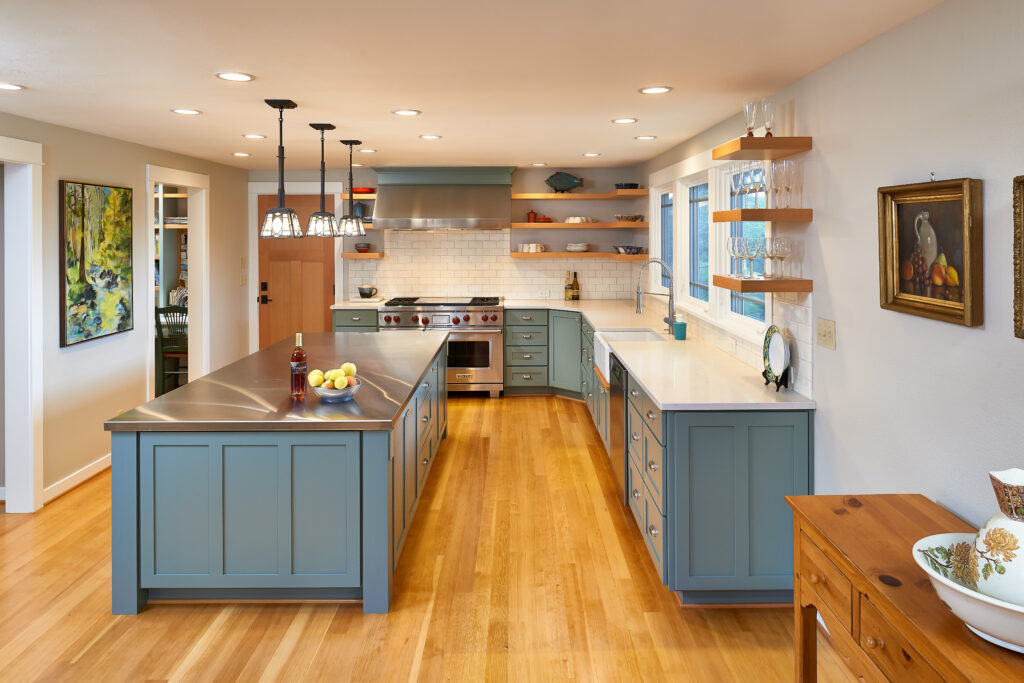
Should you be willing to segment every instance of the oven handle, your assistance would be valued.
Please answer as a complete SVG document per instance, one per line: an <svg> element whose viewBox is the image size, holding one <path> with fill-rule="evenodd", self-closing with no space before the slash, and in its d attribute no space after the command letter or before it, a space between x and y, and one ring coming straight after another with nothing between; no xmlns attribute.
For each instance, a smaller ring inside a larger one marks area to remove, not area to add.
<svg viewBox="0 0 1024 683"><path fill-rule="evenodd" d="M449 338L464 337L469 335L482 334L501 334L504 330L501 328L481 328L475 329L465 329L457 331L450 330Z"/></svg>

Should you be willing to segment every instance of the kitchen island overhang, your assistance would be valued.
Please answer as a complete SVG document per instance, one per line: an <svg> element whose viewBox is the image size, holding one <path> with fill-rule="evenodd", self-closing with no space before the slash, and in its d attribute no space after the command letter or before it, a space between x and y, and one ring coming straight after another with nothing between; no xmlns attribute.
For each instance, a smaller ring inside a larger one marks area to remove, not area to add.
<svg viewBox="0 0 1024 683"><path fill-rule="evenodd" d="M353 402L324 404L310 391L303 402L289 397L290 340L275 344L104 423L112 438L112 605L114 614L135 614L151 600L172 599L362 600L365 613L387 612L390 604L394 570L439 444L447 434L446 373L446 332L409 331L385 335L326 333L305 335L310 367L331 368L346 362L355 362L362 385Z"/></svg>

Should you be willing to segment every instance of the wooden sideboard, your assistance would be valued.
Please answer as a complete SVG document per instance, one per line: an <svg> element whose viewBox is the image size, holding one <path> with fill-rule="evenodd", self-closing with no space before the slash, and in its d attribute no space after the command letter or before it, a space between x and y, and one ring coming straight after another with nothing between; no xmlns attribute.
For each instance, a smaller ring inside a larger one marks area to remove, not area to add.
<svg viewBox="0 0 1024 683"><path fill-rule="evenodd" d="M995 646L971 633L937 596L930 582L911 556L912 546L920 538L937 533L974 531L966 522L919 494L790 496L786 499L794 511L794 596L797 681L816 681L816 614L820 614L835 646L853 672L867 680L928 681L1024 681L1024 656Z"/></svg>

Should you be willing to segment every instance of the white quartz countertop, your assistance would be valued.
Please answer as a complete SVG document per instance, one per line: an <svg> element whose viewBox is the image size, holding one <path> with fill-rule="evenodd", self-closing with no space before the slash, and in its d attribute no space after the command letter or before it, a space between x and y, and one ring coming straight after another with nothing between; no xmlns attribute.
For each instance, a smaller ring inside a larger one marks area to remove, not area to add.
<svg viewBox="0 0 1024 683"><path fill-rule="evenodd" d="M666 307L659 305L645 305L644 314L637 316L633 300L586 300L575 302L552 300L504 300L505 308L542 308L580 312L597 331L609 328L648 328L660 333L664 341L611 341L608 346L628 371L662 410L812 410L817 407L814 401L787 389L776 392L774 385L766 386L759 372L721 350L698 339L676 340L665 332Z"/></svg>
<svg viewBox="0 0 1024 683"><path fill-rule="evenodd" d="M360 309L376 309L387 300L380 296L367 299L348 300L336 303L331 306L331 310Z"/></svg>

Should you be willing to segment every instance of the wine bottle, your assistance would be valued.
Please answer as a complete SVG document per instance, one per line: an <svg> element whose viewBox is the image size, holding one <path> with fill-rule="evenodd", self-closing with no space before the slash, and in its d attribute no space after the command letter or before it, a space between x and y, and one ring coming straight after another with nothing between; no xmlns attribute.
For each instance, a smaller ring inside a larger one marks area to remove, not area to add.
<svg viewBox="0 0 1024 683"><path fill-rule="evenodd" d="M579 301L581 298L581 289L577 274L577 272L573 272L572 287L572 301Z"/></svg>
<svg viewBox="0 0 1024 683"><path fill-rule="evenodd" d="M302 333L296 333L296 346L291 355L290 361L291 383L291 397L301 399L305 396L307 370L307 354L302 346Z"/></svg>
<svg viewBox="0 0 1024 683"><path fill-rule="evenodd" d="M569 301L573 299L573 289L572 280L570 275L571 271L567 270L564 283L564 300Z"/></svg>

